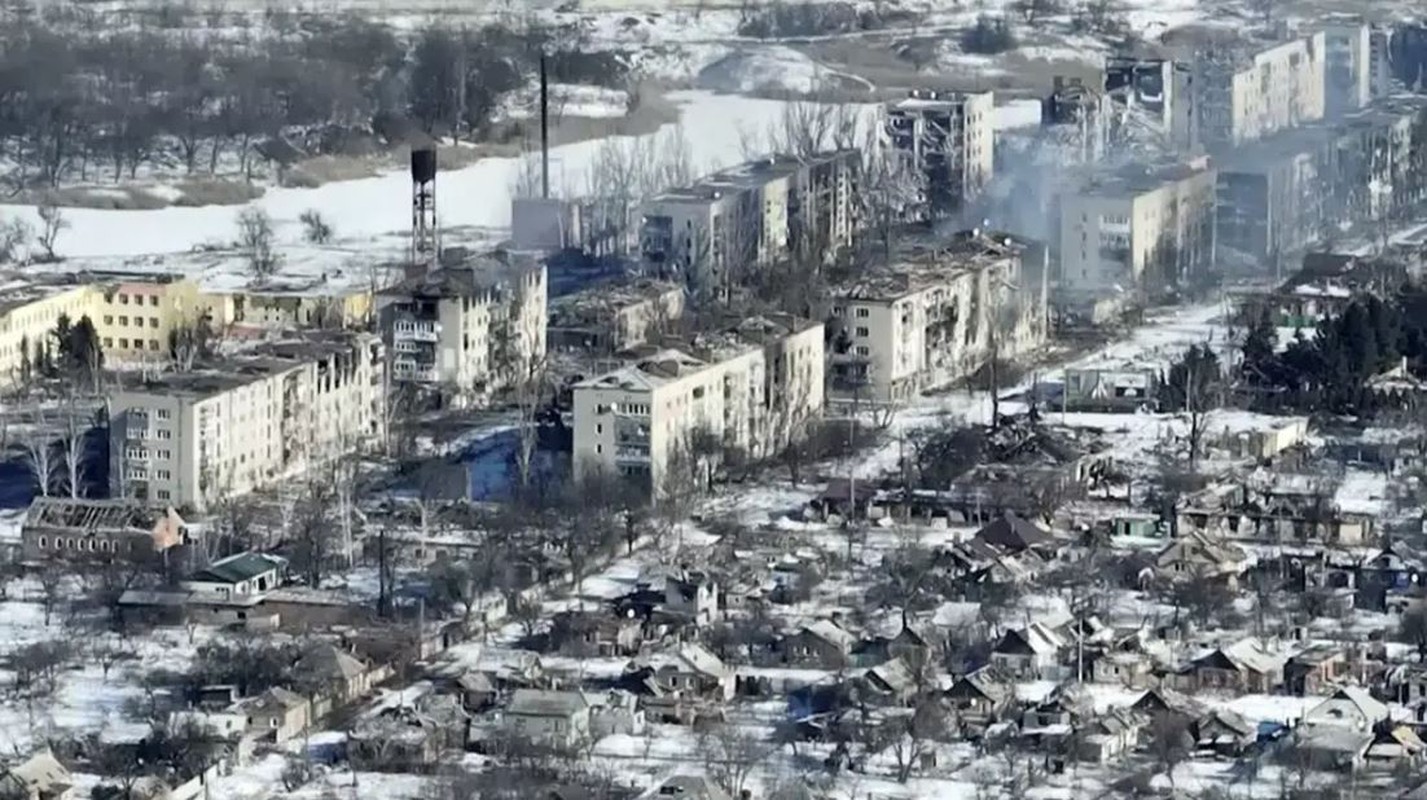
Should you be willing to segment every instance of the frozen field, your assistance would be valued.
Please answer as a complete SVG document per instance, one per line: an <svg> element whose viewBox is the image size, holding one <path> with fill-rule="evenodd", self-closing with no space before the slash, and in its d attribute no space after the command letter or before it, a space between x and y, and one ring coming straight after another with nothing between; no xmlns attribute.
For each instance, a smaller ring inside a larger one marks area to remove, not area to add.
<svg viewBox="0 0 1427 800"><path fill-rule="evenodd" d="M127 257L148 254L182 252L206 245L228 245L235 237L235 219L244 206L214 206L197 208L175 207L153 210L66 209L71 227L60 236L58 250L66 257L103 256ZM302 238L298 216L305 210L318 207L342 240L364 240L407 232L410 226L409 177L401 170L377 177L329 184L313 189L277 188L246 205L262 208L272 216L280 243L295 244ZM683 106L682 121L691 152L696 175L743 160L742 147L747 135L764 132L781 118L784 102L688 91L674 96ZM523 166L520 158L492 158L440 175L436 184L441 226L501 229L509 227L511 194ZM565 194L581 194L592 159L602 142L588 141L552 149L551 186ZM0 206L0 215L17 215L39 225L33 206Z"/></svg>

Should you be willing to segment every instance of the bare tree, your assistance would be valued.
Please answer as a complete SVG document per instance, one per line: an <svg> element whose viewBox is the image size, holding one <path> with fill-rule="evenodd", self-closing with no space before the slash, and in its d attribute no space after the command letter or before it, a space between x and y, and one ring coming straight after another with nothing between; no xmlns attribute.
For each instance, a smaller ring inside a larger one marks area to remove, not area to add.
<svg viewBox="0 0 1427 800"><path fill-rule="evenodd" d="M271 219L266 212L256 207L249 207L240 212L237 218L238 240L236 245L243 254L254 277L260 282L264 282L276 273L281 263L281 256L274 249L275 234Z"/></svg>
<svg viewBox="0 0 1427 800"><path fill-rule="evenodd" d="M892 724L898 735L891 741L891 750L897 766L896 777L899 783L906 783L912 773L934 749L934 737L945 729L945 716L936 696L920 698L912 714Z"/></svg>
<svg viewBox="0 0 1427 800"><path fill-rule="evenodd" d="M304 239L310 243L319 245L326 244L333 238L334 232L332 225L325 219L317 209L307 209L300 214L299 220L303 227Z"/></svg>
<svg viewBox="0 0 1427 800"><path fill-rule="evenodd" d="M87 421L88 415L81 412L77 405L72 385L67 391L66 404L64 412L64 434L61 456L66 471L65 475L68 493L71 498L77 498L81 496L84 467L87 462L86 434L89 428Z"/></svg>
<svg viewBox="0 0 1427 800"><path fill-rule="evenodd" d="M52 203L47 202L38 206L37 213L41 221L41 229L39 234L36 238L36 242L44 252L40 260L47 262L59 261L55 249L59 235L64 230L70 227L69 221L65 217L61 209Z"/></svg>
<svg viewBox="0 0 1427 800"><path fill-rule="evenodd" d="M9 219L0 218L0 264L7 264L15 261L19 256L19 252L31 239L32 231L28 223L17 217Z"/></svg>
<svg viewBox="0 0 1427 800"><path fill-rule="evenodd" d="M699 746L698 750L703 758L706 773L715 783L732 797L740 797L757 767L772 753L776 746L748 729L728 723L717 723L707 728L698 735Z"/></svg>
<svg viewBox="0 0 1427 800"><path fill-rule="evenodd" d="M1177 766L1189 757L1190 751L1190 722L1185 716L1171 712L1166 712L1158 715L1151 720L1149 732L1151 751L1158 765L1163 768L1172 788L1175 783L1174 773Z"/></svg>
<svg viewBox="0 0 1427 800"><path fill-rule="evenodd" d="M50 436L48 415L41 406L35 412L32 423L19 439L36 484L37 490L41 496L49 496L57 475L56 453L54 443Z"/></svg>

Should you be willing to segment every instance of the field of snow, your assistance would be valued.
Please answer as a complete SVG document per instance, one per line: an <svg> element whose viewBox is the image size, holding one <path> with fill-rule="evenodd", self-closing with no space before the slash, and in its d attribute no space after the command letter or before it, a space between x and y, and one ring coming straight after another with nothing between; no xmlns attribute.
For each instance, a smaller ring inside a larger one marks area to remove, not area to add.
<svg viewBox="0 0 1427 800"><path fill-rule="evenodd" d="M61 234L57 249L65 257L100 256L123 257L187 251L207 245L230 243L235 237L235 219L244 207L259 207L272 216L278 241L285 246L301 242L302 230L297 218L305 209L318 208L344 241L403 235L410 227L409 176L403 171L394 171L378 177L333 183L315 189L275 188L247 205L126 211L69 208L64 213L71 226ZM672 96L682 106L681 123L686 130L696 174L743 161L742 148L747 132L764 130L781 120L785 102L686 91ZM523 167L521 158L493 158L441 174L436 182L441 226L504 229L510 225L510 196ZM579 193L601 141L586 141L552 149L551 164L552 184ZM0 216L17 215L37 227L39 220L34 206L0 206Z"/></svg>

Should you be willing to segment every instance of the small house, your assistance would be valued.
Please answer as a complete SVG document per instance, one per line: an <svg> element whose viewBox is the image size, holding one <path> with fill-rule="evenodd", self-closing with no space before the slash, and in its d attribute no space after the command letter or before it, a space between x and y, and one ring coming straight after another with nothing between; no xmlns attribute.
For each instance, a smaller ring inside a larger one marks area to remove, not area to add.
<svg viewBox="0 0 1427 800"><path fill-rule="evenodd" d="M0 774L0 797L19 800L70 800L76 796L73 788L74 782L69 772L54 756L47 747L26 758L5 768Z"/></svg>
<svg viewBox="0 0 1427 800"><path fill-rule="evenodd" d="M666 692L676 692L683 696L696 697L726 702L732 699L736 688L734 671L700 644L686 644L662 660L661 664L654 669L653 676L657 685Z"/></svg>
<svg viewBox="0 0 1427 800"><path fill-rule="evenodd" d="M972 540L992 546L1003 553L1018 554L1029 550L1045 558L1054 558L1061 548L1060 544L1050 532L1012 512L1006 512L980 529Z"/></svg>
<svg viewBox="0 0 1427 800"><path fill-rule="evenodd" d="M1138 743L1145 722L1142 717L1129 710L1112 708L1082 726L1078 740L1078 755L1080 759L1102 764L1108 763L1134 750Z"/></svg>
<svg viewBox="0 0 1427 800"><path fill-rule="evenodd" d="M373 674L368 665L356 657L331 644L318 644L307 648L295 666L296 672L302 682L316 694L321 693L339 703L345 703L366 695L371 691Z"/></svg>
<svg viewBox="0 0 1427 800"><path fill-rule="evenodd" d="M1284 668L1286 690L1299 696L1324 694L1329 688L1341 685L1350 674L1350 666L1342 648L1324 644L1312 646L1288 659Z"/></svg>
<svg viewBox="0 0 1427 800"><path fill-rule="evenodd" d="M952 709L968 724L983 725L996 720L1009 706L1014 696L1013 689L1014 678L988 666L967 675L958 680L946 691L945 695Z"/></svg>
<svg viewBox="0 0 1427 800"><path fill-rule="evenodd" d="M1306 727L1323 726L1333 726L1359 731L1370 731L1390 718L1387 706L1370 695L1364 688L1351 687L1341 687L1321 703L1305 711L1301 724Z"/></svg>
<svg viewBox="0 0 1427 800"><path fill-rule="evenodd" d="M1061 664L1061 655L1067 644L1061 635L1041 623L1032 623L1026 627L1007 631L993 648L990 658L990 663L1000 671L1022 680L1058 679L1064 670Z"/></svg>
<svg viewBox="0 0 1427 800"><path fill-rule="evenodd" d="M853 649L858 643L857 637L840 627L835 621L821 620L798 627L797 631L785 637L779 646L785 663L816 667L831 670L841 670L849 665Z"/></svg>
<svg viewBox="0 0 1427 800"><path fill-rule="evenodd" d="M1247 638L1228 646L1217 648L1193 660L1181 674L1181 687L1192 691L1227 690L1248 693L1270 693L1282 685L1286 658L1280 653L1265 646L1257 639Z"/></svg>
<svg viewBox="0 0 1427 800"><path fill-rule="evenodd" d="M510 734L536 742L561 746L570 746L589 738L594 705L592 697L583 692L525 689L520 689L514 693L503 714L503 720Z"/></svg>
<svg viewBox="0 0 1427 800"><path fill-rule="evenodd" d="M665 582L665 593L664 612L673 616L690 620L695 627L703 627L711 624L718 618L720 609L720 592L718 583L708 574L695 571L686 571L679 575L669 577Z"/></svg>
<svg viewBox="0 0 1427 800"><path fill-rule="evenodd" d="M1256 743L1258 736L1258 727L1240 715L1227 709L1212 709L1195 721L1192 727L1197 749L1201 752L1211 753L1226 757L1237 757L1245 753Z"/></svg>
<svg viewBox="0 0 1427 800"><path fill-rule="evenodd" d="M1155 563L1158 571L1172 580L1207 578L1226 581L1232 585L1237 585L1237 580L1248 566L1248 555L1236 545L1215 539L1211 535L1198 531L1191 531L1168 545L1155 556Z"/></svg>
<svg viewBox="0 0 1427 800"><path fill-rule="evenodd" d="M260 597L280 586L286 562L279 558L255 552L246 552L215 561L206 568L198 571L182 582L182 587L191 592L216 596L226 599Z"/></svg>
<svg viewBox="0 0 1427 800"><path fill-rule="evenodd" d="M308 698L281 687L272 687L258 696L241 702L238 707L247 718L249 732L270 738L278 745L302 734L312 722L311 715L311 704Z"/></svg>
<svg viewBox="0 0 1427 800"><path fill-rule="evenodd" d="M552 621L549 639L550 648L561 655L580 658L630 656L638 651L642 638L642 623L632 614L619 616L601 612L568 611L558 614Z"/></svg>

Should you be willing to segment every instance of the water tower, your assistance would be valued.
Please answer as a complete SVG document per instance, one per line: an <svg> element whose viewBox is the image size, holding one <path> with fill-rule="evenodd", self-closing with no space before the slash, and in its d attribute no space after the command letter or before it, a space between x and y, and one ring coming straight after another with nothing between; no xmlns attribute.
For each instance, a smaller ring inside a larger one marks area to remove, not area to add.
<svg viewBox="0 0 1427 800"><path fill-rule="evenodd" d="M437 169L437 152L434 145L413 146L410 156L410 167L412 182L412 226L409 271L414 274L424 274L430 270L439 257L439 237L437 225L435 184Z"/></svg>

